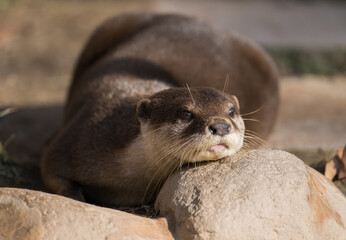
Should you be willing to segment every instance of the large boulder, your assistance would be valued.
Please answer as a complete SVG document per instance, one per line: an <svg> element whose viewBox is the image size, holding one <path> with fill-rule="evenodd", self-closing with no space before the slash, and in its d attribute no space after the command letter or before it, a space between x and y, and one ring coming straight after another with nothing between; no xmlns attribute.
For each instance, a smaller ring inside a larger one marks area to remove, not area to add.
<svg viewBox="0 0 346 240"><path fill-rule="evenodd" d="M229 239L345 239L346 233L346 199L340 191L332 183L319 173L304 164L301 160L286 152L269 150L255 150L239 153L225 160L202 165L175 173L167 180L160 192L155 205L156 209L160 211L160 215L167 218L171 229L176 239L208 239L212 240Z"/></svg>
<svg viewBox="0 0 346 240"><path fill-rule="evenodd" d="M30 190L10 188L0 188L0 239L12 240L23 239L30 240L71 239L75 240L84 239L118 239L177 239L181 240L196 239L225 240L242 239L343 239L346 235L346 199L332 183L293 155L281 151L261 150L254 150L237 154L223 161L213 162L176 172L167 180L160 193L155 205L163 218L152 219L110 209L95 206L59 196Z"/></svg>
<svg viewBox="0 0 346 240"><path fill-rule="evenodd" d="M167 223L165 219L151 219L111 209L103 208L87 204L63 197L40 192L22 189L0 188L0 240L50 240L54 239L59 240L93 240L91 239L100 240L126 240L130 239L147 240L155 239L159 240L166 239L173 239L171 234L168 229Z"/></svg>

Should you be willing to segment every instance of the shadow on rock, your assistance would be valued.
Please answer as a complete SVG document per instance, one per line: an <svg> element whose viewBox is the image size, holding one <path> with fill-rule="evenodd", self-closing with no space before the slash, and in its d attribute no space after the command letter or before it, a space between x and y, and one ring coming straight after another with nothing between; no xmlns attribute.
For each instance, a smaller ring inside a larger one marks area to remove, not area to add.
<svg viewBox="0 0 346 240"><path fill-rule="evenodd" d="M63 108L61 105L49 105L51 106L27 107L22 107L18 108L12 113L0 118L0 187L20 187L38 190L44 190L41 178L39 166L40 156L45 143L52 133L57 130L60 124Z"/></svg>

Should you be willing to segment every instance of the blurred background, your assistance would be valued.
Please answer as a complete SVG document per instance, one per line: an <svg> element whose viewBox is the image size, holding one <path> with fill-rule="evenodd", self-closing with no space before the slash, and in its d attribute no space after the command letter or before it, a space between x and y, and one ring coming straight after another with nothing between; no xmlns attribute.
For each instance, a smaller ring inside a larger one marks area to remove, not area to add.
<svg viewBox="0 0 346 240"><path fill-rule="evenodd" d="M198 17L220 27L237 32L254 40L267 50L276 63L280 71L281 105L275 130L267 142L270 147L287 150L302 158L305 162L322 172L326 161L331 159L337 149L346 145L346 1L328 0L306 0L302 1L278 0L267 1L251 0L140 0L135 1L85 0L0 0L0 182L0 186L26 186L36 189L42 189L39 173L38 163L44 142L59 126L64 101L73 67L79 52L93 29L108 17L124 12L137 11L176 12Z"/></svg>

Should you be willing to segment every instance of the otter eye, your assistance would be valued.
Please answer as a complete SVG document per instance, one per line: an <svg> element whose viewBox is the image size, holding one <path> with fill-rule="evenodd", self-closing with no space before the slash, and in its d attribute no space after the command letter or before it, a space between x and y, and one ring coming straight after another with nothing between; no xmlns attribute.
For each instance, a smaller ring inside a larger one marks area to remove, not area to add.
<svg viewBox="0 0 346 240"><path fill-rule="evenodd" d="M229 116L232 118L236 117L235 116L235 110L233 106L229 111Z"/></svg>
<svg viewBox="0 0 346 240"><path fill-rule="evenodd" d="M180 119L181 119L185 121L191 121L193 118L194 117L192 113L186 110L182 110L184 111L181 111L179 115Z"/></svg>

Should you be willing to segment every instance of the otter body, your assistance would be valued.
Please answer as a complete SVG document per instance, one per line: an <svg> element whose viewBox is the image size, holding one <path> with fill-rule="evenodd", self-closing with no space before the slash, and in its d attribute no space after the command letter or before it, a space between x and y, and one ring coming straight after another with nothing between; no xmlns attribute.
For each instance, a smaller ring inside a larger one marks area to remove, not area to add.
<svg viewBox="0 0 346 240"><path fill-rule="evenodd" d="M244 135L244 123L239 110L245 113L260 109L250 117L257 119L263 124L246 124L247 128L262 137L267 137L274 123L278 101L278 88L276 71L266 54L256 46L241 37L222 32L194 19L176 15L128 14L113 18L103 24L94 32L82 53L76 66L65 109L62 126L44 150L41 167L44 182L50 191L76 199L113 207L134 206L152 201L163 182L172 172L185 164L202 161L216 160L233 154L242 147ZM227 74L231 78L226 92L222 91ZM184 87L185 83L192 88Z"/></svg>

